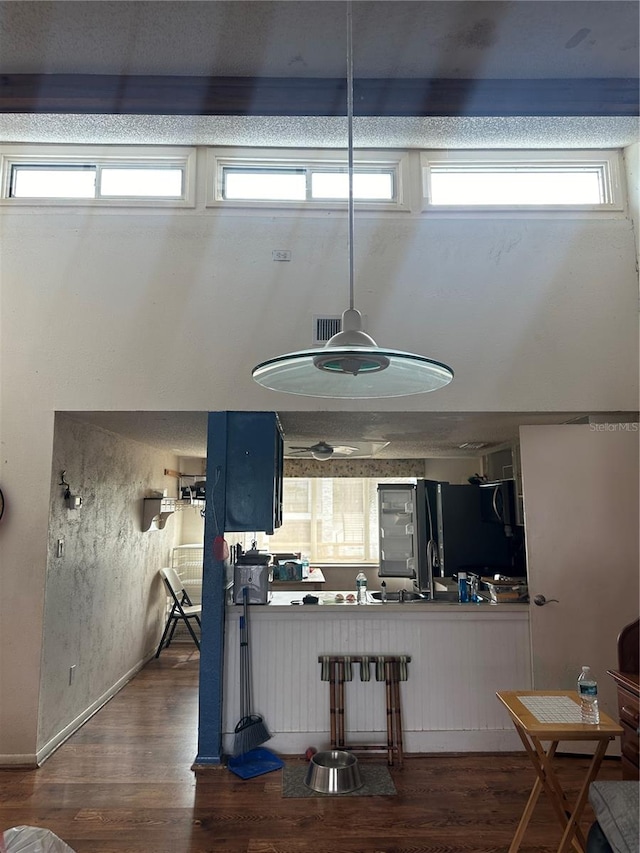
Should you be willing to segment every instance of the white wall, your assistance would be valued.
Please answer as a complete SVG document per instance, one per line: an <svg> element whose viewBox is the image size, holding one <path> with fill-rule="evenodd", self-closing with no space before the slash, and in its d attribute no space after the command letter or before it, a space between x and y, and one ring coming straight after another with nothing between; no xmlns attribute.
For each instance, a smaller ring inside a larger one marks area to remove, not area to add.
<svg viewBox="0 0 640 853"><path fill-rule="evenodd" d="M106 409L314 409L318 400L273 394L252 382L250 370L260 360L310 343L312 314L341 312L347 301L345 222L343 217L238 216L198 212L175 215L95 212L3 213L4 347L14 356L5 373L6 394L24 393L57 410ZM423 219L407 216L363 219L356 227L357 300L377 341L437 357L455 368L456 381L435 394L414 397L399 407L428 411L609 410L634 408L638 399L635 373L617 369L637 347L634 239L629 219L601 219ZM291 248L293 261L284 264L271 261L273 247ZM398 409L398 400L376 402L374 408ZM345 404L322 401L321 408L340 408ZM372 401L360 401L358 408L370 410Z"/></svg>
<svg viewBox="0 0 640 853"><path fill-rule="evenodd" d="M29 412L28 399L10 395L15 404L8 408L3 375L2 404L0 411L0 445L2 449L2 487L5 503L0 540L0 569L2 573L3 593L0 599L0 754L3 763L32 764L36 753L47 549L54 412L44 411L34 399ZM3 350L2 367L4 372L7 355Z"/></svg>
<svg viewBox="0 0 640 853"><path fill-rule="evenodd" d="M425 460L424 477L427 479L445 481L454 484L467 484L468 478L477 473L481 473L482 460L479 456L474 458L433 458Z"/></svg>
<svg viewBox="0 0 640 853"><path fill-rule="evenodd" d="M4 589L0 605L0 755L34 754L36 742L41 639L47 557L47 531L54 410L278 410L344 408L344 403L273 394L252 383L249 371L260 360L310 343L312 314L341 312L347 301L346 221L344 216L224 215L199 211L164 213L23 208L2 213L1 394L2 487L8 502L0 542ZM637 407L637 284L635 247L630 220L423 218L409 214L358 219L356 226L356 300L378 342L430 355L453 365L457 378L445 390L407 400L354 401L352 409L439 411L622 410ZM273 248L291 248L293 261L282 264L270 260ZM26 638L22 627L28 612L30 629Z"/></svg>

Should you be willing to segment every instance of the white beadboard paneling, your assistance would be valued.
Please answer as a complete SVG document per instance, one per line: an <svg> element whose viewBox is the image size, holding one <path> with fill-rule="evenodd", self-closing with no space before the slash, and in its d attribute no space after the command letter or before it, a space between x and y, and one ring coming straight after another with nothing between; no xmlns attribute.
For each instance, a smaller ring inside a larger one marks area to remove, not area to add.
<svg viewBox="0 0 640 853"><path fill-rule="evenodd" d="M320 680L319 654L409 654L409 680L400 684L406 752L518 748L511 724L495 697L496 690L531 688L528 608L519 605L464 607L431 604L402 608L296 608L252 606L250 610L250 637L253 662L253 710L261 714L274 737L269 746L285 753L298 753L311 744L329 745L329 684ZM353 664L353 681L345 685L345 725L348 742L382 742L386 734L385 687L376 681L373 665L370 682L360 683L359 665ZM229 742L239 717L238 655L238 607L230 607L228 612L225 664L224 728Z"/></svg>

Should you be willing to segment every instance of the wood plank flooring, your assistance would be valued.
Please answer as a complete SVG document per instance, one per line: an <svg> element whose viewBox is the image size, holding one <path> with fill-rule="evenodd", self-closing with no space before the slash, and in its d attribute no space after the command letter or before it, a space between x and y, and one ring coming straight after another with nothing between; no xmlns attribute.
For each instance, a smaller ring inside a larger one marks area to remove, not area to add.
<svg viewBox="0 0 640 853"><path fill-rule="evenodd" d="M198 653L186 644L176 644L151 663L37 770L0 770L0 832L16 824L48 827L78 853L331 853L506 853L533 782L533 771L524 753L406 756L404 769L390 768L398 794L390 797L281 798L281 770L243 781L223 767L194 774L190 767L196 754ZM562 833L543 794L521 849L523 853L553 853ZM584 758L559 758L562 777L569 792L577 790L587 763ZM620 761L607 758L600 773L600 779L621 779ZM583 824L586 832L593 816L587 807Z"/></svg>

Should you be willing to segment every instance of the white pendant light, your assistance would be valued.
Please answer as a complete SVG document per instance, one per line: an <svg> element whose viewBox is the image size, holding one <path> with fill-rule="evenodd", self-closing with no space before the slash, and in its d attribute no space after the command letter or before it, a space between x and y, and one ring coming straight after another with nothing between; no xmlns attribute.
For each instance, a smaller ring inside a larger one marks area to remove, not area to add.
<svg viewBox="0 0 640 853"><path fill-rule="evenodd" d="M331 338L322 349L313 348L284 354L258 364L252 371L253 379L262 386L272 390L307 396L331 398L382 398L412 395L437 390L453 380L453 370L446 365L423 356L378 346L372 338L362 330L362 315L354 306L354 261L353 238L354 231L353 160L353 65L351 0L347 1L347 107L348 129L348 243L349 265L349 308L342 314L342 330Z"/></svg>

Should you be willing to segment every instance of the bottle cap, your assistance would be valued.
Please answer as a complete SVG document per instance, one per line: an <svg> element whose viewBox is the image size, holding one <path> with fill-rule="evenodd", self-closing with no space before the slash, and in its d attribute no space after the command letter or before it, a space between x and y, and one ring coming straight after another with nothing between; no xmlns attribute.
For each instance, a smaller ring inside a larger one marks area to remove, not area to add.
<svg viewBox="0 0 640 853"><path fill-rule="evenodd" d="M458 572L458 580L466 580L467 578L467 573L465 572Z"/></svg>

